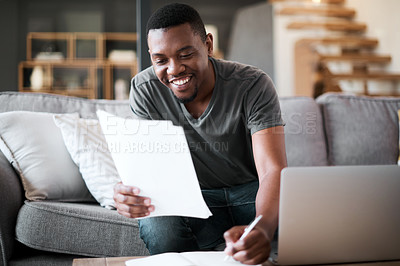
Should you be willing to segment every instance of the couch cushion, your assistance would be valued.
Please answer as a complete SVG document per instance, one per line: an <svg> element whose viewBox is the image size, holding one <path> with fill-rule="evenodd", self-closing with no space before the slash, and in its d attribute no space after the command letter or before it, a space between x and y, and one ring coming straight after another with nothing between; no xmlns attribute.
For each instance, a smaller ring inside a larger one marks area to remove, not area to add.
<svg viewBox="0 0 400 266"><path fill-rule="evenodd" d="M285 131L286 148L289 166L310 166L327 165L327 158L323 127L321 114L316 103L312 98L302 97L284 97L280 99L283 118L286 122ZM102 100L89 100L65 96L35 93L5 92L0 92L0 112L16 110L21 110L42 112L65 113L78 112L82 118L97 118L95 113L98 108L121 117L126 117L133 116L133 112L130 109L128 101Z"/></svg>
<svg viewBox="0 0 400 266"><path fill-rule="evenodd" d="M121 117L129 117L134 115L130 108L128 100L121 101L111 100L89 100L81 98L50 94L32 93L10 92L0 92L0 112L17 111L15 110L40 112L61 113L79 113L81 118L92 118L97 119L96 110L99 109L106 111Z"/></svg>
<svg viewBox="0 0 400 266"><path fill-rule="evenodd" d="M111 256L133 256L148 255L146 248L139 236L137 219L129 219L120 215L115 211L109 210L95 204L62 203L45 201L41 202L35 202L25 201L18 215L16 230L16 239L20 242L28 246L36 249L54 252L96 257Z"/></svg>
<svg viewBox="0 0 400 266"><path fill-rule="evenodd" d="M100 205L110 209L115 209L115 204L113 198L114 193L113 189L116 184L121 181L110 152L107 147L107 143L98 120L90 119L74 118L64 114L54 115L54 121L61 131L65 145L72 159L78 167L84 181L90 192Z"/></svg>
<svg viewBox="0 0 400 266"><path fill-rule="evenodd" d="M321 104L324 118L329 154L328 158L331 164L336 165L358 165L381 164L396 164L399 152L398 145L399 128L397 114L397 110L400 109L400 98L384 97L374 97L358 96L331 93L320 96L317 100L317 104Z"/></svg>
<svg viewBox="0 0 400 266"><path fill-rule="evenodd" d="M288 166L324 166L328 164L327 155L327 149L326 145L321 112L319 107L312 98L304 97L280 97L280 102L283 119L285 123L285 141Z"/></svg>
<svg viewBox="0 0 400 266"><path fill-rule="evenodd" d="M53 121L53 114L46 113L19 111L8 112L0 113L0 149L20 175L25 192L26 198L32 200L44 200L42 199L69 201L94 201L86 187L78 168L72 160L66 148L60 131ZM64 114L72 118L78 118L78 114Z"/></svg>

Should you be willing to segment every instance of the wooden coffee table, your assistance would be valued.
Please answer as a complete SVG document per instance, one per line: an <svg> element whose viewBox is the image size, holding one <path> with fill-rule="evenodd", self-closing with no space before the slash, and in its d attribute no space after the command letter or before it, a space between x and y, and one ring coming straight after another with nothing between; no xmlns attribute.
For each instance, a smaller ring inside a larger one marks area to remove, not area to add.
<svg viewBox="0 0 400 266"><path fill-rule="evenodd" d="M125 266L125 262L128 260L139 258L144 258L142 257L110 257L108 258L88 258L74 259L73 262L73 266ZM267 262L262 265L264 266L273 266L274 264L270 262Z"/></svg>
<svg viewBox="0 0 400 266"><path fill-rule="evenodd" d="M74 259L73 262L73 266L125 266L125 262L131 259L142 258L144 257L110 257L106 258L88 258ZM344 264L340 264L340 266L381 266L379 265L386 266L398 266L400 265L400 261L390 261L386 262L378 262L364 263ZM264 266L273 266L275 265L271 262L267 261L267 262L262 265ZM333 266L337 266L337 264L335 265L331 265ZM330 266L328 265L323 265L326 266Z"/></svg>
<svg viewBox="0 0 400 266"><path fill-rule="evenodd" d="M125 266L125 262L128 260L133 259L140 258L142 257L116 257L96 258L88 258L74 259L72 265L75 266Z"/></svg>

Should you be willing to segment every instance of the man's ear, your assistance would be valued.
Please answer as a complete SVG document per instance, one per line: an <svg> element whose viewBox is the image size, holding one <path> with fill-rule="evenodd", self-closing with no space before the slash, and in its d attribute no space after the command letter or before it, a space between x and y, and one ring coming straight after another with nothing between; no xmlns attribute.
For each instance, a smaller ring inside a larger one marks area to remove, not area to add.
<svg viewBox="0 0 400 266"><path fill-rule="evenodd" d="M153 64L153 60L151 56L151 52L149 48L148 51L150 58L152 64Z"/></svg>
<svg viewBox="0 0 400 266"><path fill-rule="evenodd" d="M207 47L208 55L209 56L211 57L213 54L213 35L210 33L208 33L206 37L206 41L205 43Z"/></svg>

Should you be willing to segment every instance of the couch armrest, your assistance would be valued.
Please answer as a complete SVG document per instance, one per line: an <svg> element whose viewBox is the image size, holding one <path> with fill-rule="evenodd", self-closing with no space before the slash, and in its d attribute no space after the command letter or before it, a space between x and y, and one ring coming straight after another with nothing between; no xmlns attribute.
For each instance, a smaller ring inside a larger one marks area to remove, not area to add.
<svg viewBox="0 0 400 266"><path fill-rule="evenodd" d="M18 176L11 165L0 150L0 200L2 208L0 219L0 265L6 265L11 256L12 255L15 241L15 229L18 212L23 203L24 192Z"/></svg>

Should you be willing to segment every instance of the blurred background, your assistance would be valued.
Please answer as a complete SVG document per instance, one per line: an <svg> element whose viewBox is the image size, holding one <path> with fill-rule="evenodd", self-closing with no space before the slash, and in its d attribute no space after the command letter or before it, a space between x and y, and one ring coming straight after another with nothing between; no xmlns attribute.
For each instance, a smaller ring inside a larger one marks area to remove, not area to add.
<svg viewBox="0 0 400 266"><path fill-rule="evenodd" d="M326 92L333 91L356 94L396 96L400 95L400 35L399 31L400 17L396 14L400 7L400 0L253 0L181 1L197 9L202 17L208 32L214 33L215 57L255 65L269 74L275 83L279 96L303 96L316 97ZM139 71L150 65L147 50L140 38L143 27L150 13L163 5L176 1L150 0L146 1L118 0L0 0L0 91L47 92L89 98L126 99L129 89L129 80Z"/></svg>

